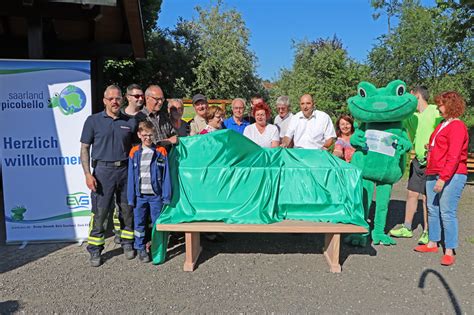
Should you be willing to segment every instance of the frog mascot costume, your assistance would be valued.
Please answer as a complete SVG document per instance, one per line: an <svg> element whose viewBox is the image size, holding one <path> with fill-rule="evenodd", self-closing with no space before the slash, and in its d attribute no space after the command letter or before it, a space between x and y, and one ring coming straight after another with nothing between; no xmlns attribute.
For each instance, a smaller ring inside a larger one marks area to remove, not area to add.
<svg viewBox="0 0 474 315"><path fill-rule="evenodd" d="M350 162L362 170L363 184L363 197L365 217L367 219L374 189L376 189L376 206L374 222L374 227L371 233L373 244L396 245L395 241L384 233L390 197L393 184L400 180L406 167L406 154L411 148L411 143L402 125L402 121L411 116L417 108L417 98L407 92L406 83L400 80L396 80L389 83L386 87L376 88L372 83L362 82L357 87L358 94L348 99L348 108L352 115L360 124L356 129L350 140L351 144L356 150ZM367 246L368 234L352 234L343 239L346 243L356 246Z"/></svg>

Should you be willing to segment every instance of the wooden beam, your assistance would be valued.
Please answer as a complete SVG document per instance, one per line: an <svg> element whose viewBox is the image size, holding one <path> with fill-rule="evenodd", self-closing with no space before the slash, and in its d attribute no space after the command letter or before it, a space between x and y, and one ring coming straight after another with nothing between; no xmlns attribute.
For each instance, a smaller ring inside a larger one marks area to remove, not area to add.
<svg viewBox="0 0 474 315"><path fill-rule="evenodd" d="M48 58L55 58L78 59L88 59L101 56L106 57L129 57L133 55L132 45L128 44L117 44L111 43L109 44L93 42L81 43L76 42L62 41L63 42L52 43L48 43Z"/></svg>
<svg viewBox="0 0 474 315"><path fill-rule="evenodd" d="M184 271L194 271L195 267L196 267L197 261L202 250L202 248L200 245L200 233L185 233L185 249L186 247L185 256L185 260L183 268Z"/></svg>
<svg viewBox="0 0 474 315"><path fill-rule="evenodd" d="M340 234L336 233L334 234L327 233L325 236L325 240L324 255L330 268L330 272L335 273L341 273L341 266L339 262L340 244Z"/></svg>
<svg viewBox="0 0 474 315"><path fill-rule="evenodd" d="M144 33L142 19L140 4L140 0L123 0L123 5L127 22L129 33L130 38L132 45L135 58L140 59L146 58L144 37Z"/></svg>
<svg viewBox="0 0 474 315"><path fill-rule="evenodd" d="M290 220L284 220L284 221L268 224L228 224L221 222L197 222L173 224L157 224L156 227L158 231L174 231L197 232L224 232L247 233L367 233L367 229L363 227L351 224L315 222Z"/></svg>
<svg viewBox="0 0 474 315"><path fill-rule="evenodd" d="M89 7L72 4L50 3L43 3L41 2L32 6L23 6L21 1L2 1L0 4L0 16L34 17L55 18L65 20L94 20L100 13L100 6Z"/></svg>
<svg viewBox="0 0 474 315"><path fill-rule="evenodd" d="M43 31L43 25L41 16L34 17L28 17L28 57L31 59L43 59L44 57Z"/></svg>

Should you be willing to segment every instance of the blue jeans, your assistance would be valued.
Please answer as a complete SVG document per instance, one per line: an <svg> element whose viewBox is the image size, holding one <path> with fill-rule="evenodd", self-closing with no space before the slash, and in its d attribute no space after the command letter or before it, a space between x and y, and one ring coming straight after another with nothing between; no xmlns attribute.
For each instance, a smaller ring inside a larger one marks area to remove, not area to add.
<svg viewBox="0 0 474 315"><path fill-rule="evenodd" d="M150 215L152 224L154 225L156 220L159 216L162 209L162 205L161 196L153 195L141 195L136 198L136 203L135 207L133 211L134 215L134 237L135 235L134 248L137 250L145 250L145 232L147 220L148 212Z"/></svg>
<svg viewBox="0 0 474 315"><path fill-rule="evenodd" d="M459 201L467 179L467 176L462 174L455 174L450 180L446 182L443 190L439 193L435 193L433 189L439 176L431 175L427 176L426 190L428 213L429 239L430 241L437 242L441 241L441 229L443 227L445 248L450 249L454 249L458 247L458 228L457 209Z"/></svg>

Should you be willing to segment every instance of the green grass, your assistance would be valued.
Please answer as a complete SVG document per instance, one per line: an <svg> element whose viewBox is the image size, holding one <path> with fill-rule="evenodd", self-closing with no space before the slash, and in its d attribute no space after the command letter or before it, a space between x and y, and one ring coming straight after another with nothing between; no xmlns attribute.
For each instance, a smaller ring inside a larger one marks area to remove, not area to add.
<svg viewBox="0 0 474 315"><path fill-rule="evenodd" d="M472 243L470 244L474 244L474 236L470 236L472 237L468 237L466 238L467 242Z"/></svg>

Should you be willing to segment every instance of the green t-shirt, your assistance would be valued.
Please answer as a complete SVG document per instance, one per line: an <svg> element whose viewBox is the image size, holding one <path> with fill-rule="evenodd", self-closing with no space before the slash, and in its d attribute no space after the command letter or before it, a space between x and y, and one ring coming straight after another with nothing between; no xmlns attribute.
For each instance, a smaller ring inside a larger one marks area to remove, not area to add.
<svg viewBox="0 0 474 315"><path fill-rule="evenodd" d="M436 105L428 105L426 109L422 112L415 112L411 117L404 121L404 125L408 132L410 138L414 146L415 156L423 166L426 162L425 160L426 156L426 151L425 146L429 141L430 137L432 133L436 127L443 119L440 115Z"/></svg>

